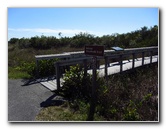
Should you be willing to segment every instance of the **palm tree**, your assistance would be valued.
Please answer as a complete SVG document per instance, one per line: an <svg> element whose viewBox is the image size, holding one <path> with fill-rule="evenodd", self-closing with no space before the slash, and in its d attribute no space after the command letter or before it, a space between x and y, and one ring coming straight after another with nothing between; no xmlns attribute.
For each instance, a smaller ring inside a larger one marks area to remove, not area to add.
<svg viewBox="0 0 166 129"><path fill-rule="evenodd" d="M58 34L61 39L62 36L62 32L59 32Z"/></svg>

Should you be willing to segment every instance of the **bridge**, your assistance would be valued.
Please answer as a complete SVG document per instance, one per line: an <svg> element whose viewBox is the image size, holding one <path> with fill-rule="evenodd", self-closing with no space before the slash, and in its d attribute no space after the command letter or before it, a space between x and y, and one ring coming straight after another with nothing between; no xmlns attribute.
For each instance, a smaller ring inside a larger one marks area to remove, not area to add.
<svg viewBox="0 0 166 129"><path fill-rule="evenodd" d="M157 62L158 62L158 49L157 45L152 47L132 48L121 50L104 50L104 56L102 57L97 57L97 70L99 74L100 77L106 77L106 78L110 75L129 70L145 65L150 64ZM92 65L92 57L84 54L84 51L80 51L76 52L66 52L61 54L41 55L37 55L35 56L36 60L36 64L38 67L38 61L41 60L45 60L57 58L62 60L55 62L55 69L56 73L55 78L48 79L42 79L40 83L44 86L52 91L59 90L62 85L63 79L62 75L63 75L62 69L67 66L79 64L84 68L84 75L86 76L87 73L92 74L91 63Z"/></svg>

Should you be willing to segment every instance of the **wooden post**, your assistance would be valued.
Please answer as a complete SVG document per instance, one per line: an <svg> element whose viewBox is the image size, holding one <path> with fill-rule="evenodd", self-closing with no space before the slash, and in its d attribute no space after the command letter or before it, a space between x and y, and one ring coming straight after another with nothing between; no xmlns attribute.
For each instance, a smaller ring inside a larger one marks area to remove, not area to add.
<svg viewBox="0 0 166 129"><path fill-rule="evenodd" d="M123 66L122 55L120 55L120 63L119 61L120 65L120 72L124 71L123 70Z"/></svg>
<svg viewBox="0 0 166 129"><path fill-rule="evenodd" d="M108 63L108 58L109 57L105 56L105 77L107 81L108 73L108 69L107 71Z"/></svg>
<svg viewBox="0 0 166 129"><path fill-rule="evenodd" d="M153 51L150 51L150 65L152 62Z"/></svg>
<svg viewBox="0 0 166 129"><path fill-rule="evenodd" d="M39 69L38 64L38 60L36 58L36 78L39 78Z"/></svg>
<svg viewBox="0 0 166 129"><path fill-rule="evenodd" d="M87 75L87 59L85 59L83 60L84 64L84 77L88 76Z"/></svg>
<svg viewBox="0 0 166 129"><path fill-rule="evenodd" d="M142 52L142 67L144 64L144 52Z"/></svg>
<svg viewBox="0 0 166 129"><path fill-rule="evenodd" d="M59 64L60 63L56 62L56 76L57 88L58 92L60 89L60 69Z"/></svg>
<svg viewBox="0 0 166 129"><path fill-rule="evenodd" d="M97 60L96 67L98 70L100 67L100 60Z"/></svg>
<svg viewBox="0 0 166 129"><path fill-rule="evenodd" d="M96 69L97 57L94 56L93 59L93 71L92 86L92 94L91 98L90 109L89 114L87 120L89 121L93 121L94 117L96 102L97 97L96 92L96 87L97 89L96 82L96 77L97 79L96 74Z"/></svg>
<svg viewBox="0 0 166 129"><path fill-rule="evenodd" d="M134 69L135 61L135 53L131 54L133 55L132 64L132 69Z"/></svg>

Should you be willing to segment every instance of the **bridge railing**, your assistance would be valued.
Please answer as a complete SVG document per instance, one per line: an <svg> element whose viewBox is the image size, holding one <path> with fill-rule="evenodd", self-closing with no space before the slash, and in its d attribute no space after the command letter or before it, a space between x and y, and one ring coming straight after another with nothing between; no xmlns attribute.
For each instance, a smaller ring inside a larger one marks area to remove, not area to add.
<svg viewBox="0 0 166 129"><path fill-rule="evenodd" d="M105 68L105 75L107 78L107 69L109 65L108 65L112 59L118 60L120 64L120 72L124 71L123 70L123 59L128 58L132 58L132 68L134 68L135 63L135 59L138 57L142 57L142 65L144 65L144 57L147 55L151 56L150 57L150 63L152 63L152 56L154 55L158 55L158 46L154 46L152 47L148 47L136 48L132 48L124 49L123 51L107 50L104 51L104 56L102 57L98 57L98 66L99 68L99 64L100 60L104 60ZM89 62L90 65L91 57L84 54L84 51L79 51L77 52L68 52L60 54L41 55L36 55L35 58L36 58L37 72L36 70L37 77L39 77L38 72L38 61L41 60L55 59L56 58L60 59L62 60L58 62L60 67L69 65L74 64L80 63L82 64L84 62ZM59 68L56 68L56 72L57 70ZM84 66L85 68L85 63Z"/></svg>
<svg viewBox="0 0 166 129"><path fill-rule="evenodd" d="M137 55L141 56L142 58L142 65L144 65L145 54L146 56L147 52L150 57L150 63L152 63L152 59L153 55L158 55L158 47L146 47L144 48L138 48L124 49L123 51L119 51L107 50L105 52L104 57L98 57L98 67L99 65L99 61L103 59L104 59L105 69L105 76L107 79L108 75L108 70L109 64L110 59L114 59L113 58L118 60L120 65L120 72L124 71L123 70L123 62L124 58L128 58L132 56L132 68L134 68L135 62L136 57L137 59ZM87 65L88 63L92 63L92 57L83 55L85 56L81 56L78 58L73 58L68 60L64 60L56 62L55 63L56 76L57 86L58 91L60 88L60 78L62 74L60 70L60 68L64 66L68 66L78 64L83 64L84 70L84 74L86 77L88 68Z"/></svg>
<svg viewBox="0 0 166 129"><path fill-rule="evenodd" d="M142 65L144 65L144 63L145 55L149 55L150 59L150 63L152 63L152 59L153 55L158 55L158 47L156 46L152 47L150 47L136 48L125 49L122 51L109 51L106 53L104 59L105 57L105 77L109 76L108 75L108 71L107 71L110 58L111 59L118 59L120 66L120 72L124 71L123 70L123 59L127 57L127 58L132 57L132 68L134 68L135 64L135 60L137 57L141 57L142 59Z"/></svg>

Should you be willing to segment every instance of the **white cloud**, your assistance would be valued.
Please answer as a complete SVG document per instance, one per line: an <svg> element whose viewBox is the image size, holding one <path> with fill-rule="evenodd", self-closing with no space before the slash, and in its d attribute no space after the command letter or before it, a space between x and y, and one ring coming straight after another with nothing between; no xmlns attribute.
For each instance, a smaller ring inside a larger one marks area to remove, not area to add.
<svg viewBox="0 0 166 129"><path fill-rule="evenodd" d="M8 28L8 31L12 31L23 32L29 32L44 33L57 33L61 32L63 34L76 34L82 32L86 32L91 33L92 31L81 30L77 29L54 29L40 28L29 29L27 28L20 28L18 29Z"/></svg>
<svg viewBox="0 0 166 129"><path fill-rule="evenodd" d="M64 36L71 37L75 35L81 33L79 32L92 34L96 36L100 36L104 35L100 32L92 31L77 29L55 29L39 28L32 28L34 29L28 28L16 28L18 29L12 28L8 28L8 40L9 40L14 37L16 38L20 38L24 37L26 38L30 38L34 36L39 36L43 35L48 36L54 36L59 37L58 35L60 31L63 34L60 36Z"/></svg>

